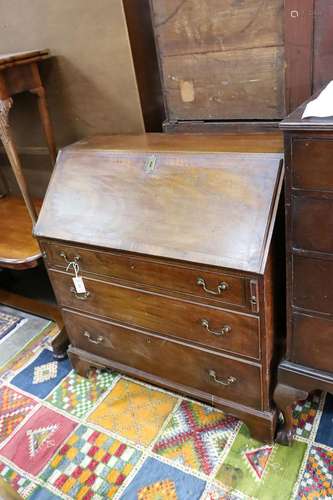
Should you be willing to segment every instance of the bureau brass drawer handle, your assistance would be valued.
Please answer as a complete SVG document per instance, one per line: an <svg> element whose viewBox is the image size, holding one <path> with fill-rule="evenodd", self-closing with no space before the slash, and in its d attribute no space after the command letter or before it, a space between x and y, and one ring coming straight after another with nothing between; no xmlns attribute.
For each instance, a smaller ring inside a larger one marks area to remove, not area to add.
<svg viewBox="0 0 333 500"><path fill-rule="evenodd" d="M235 377L231 376L230 376L226 379L218 379L216 376L216 372L213 370L209 370L209 377L216 383L224 386L228 386L232 384L237 382L237 380Z"/></svg>
<svg viewBox="0 0 333 500"><path fill-rule="evenodd" d="M77 293L74 287L72 287L71 286L70 291L77 299L82 300L88 300L86 299L90 296L90 292L88 291L87 291L83 293Z"/></svg>
<svg viewBox="0 0 333 500"><path fill-rule="evenodd" d="M74 256L72 260L69 260L67 257L66 253L63 251L62 250L59 254L65 261L68 264L73 261L76 262L80 260L80 255L78 255Z"/></svg>
<svg viewBox="0 0 333 500"><path fill-rule="evenodd" d="M103 342L104 341L104 337L100 335L95 339L91 337L90 333L88 331L84 331L84 336L88 338L89 342L93 343L94 344L99 344Z"/></svg>
<svg viewBox="0 0 333 500"><path fill-rule="evenodd" d="M211 290L206 287L206 283L204 279L201 277L200 276L197 280L197 285L201 286L205 292L206 292L213 295L219 295L224 291L226 291L229 287L228 283L224 282L221 282L217 287L217 291Z"/></svg>
<svg viewBox="0 0 333 500"><path fill-rule="evenodd" d="M201 323L202 327L206 329L209 333L211 333L216 336L223 336L228 333L230 333L232 329L231 326L227 325L225 325L218 331L214 331L209 328L209 321L206 319L201 319Z"/></svg>

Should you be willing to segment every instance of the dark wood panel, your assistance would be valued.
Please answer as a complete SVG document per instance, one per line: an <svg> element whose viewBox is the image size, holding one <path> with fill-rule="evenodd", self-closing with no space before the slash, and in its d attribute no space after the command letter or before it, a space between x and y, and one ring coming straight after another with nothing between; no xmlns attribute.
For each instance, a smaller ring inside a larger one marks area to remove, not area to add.
<svg viewBox="0 0 333 500"><path fill-rule="evenodd" d="M177 56L169 56L163 59L164 89L168 112L168 118L172 120L217 119L278 119L284 116L284 93L283 88L284 74L283 47L264 47L245 50L237 50L204 54L196 54Z"/></svg>
<svg viewBox="0 0 333 500"><path fill-rule="evenodd" d="M294 313L293 316L292 354L292 361L307 366L321 370L332 371L333 334L333 320L320 317L316 317L298 313Z"/></svg>
<svg viewBox="0 0 333 500"><path fill-rule="evenodd" d="M286 111L289 113L311 96L312 92L313 66L313 25L314 21L313 12L313 8L314 0L285 0L285 58L287 67L286 72L286 80L285 84L286 92Z"/></svg>
<svg viewBox="0 0 333 500"><path fill-rule="evenodd" d="M90 352L150 373L154 375L213 394L226 399L232 399L240 403L249 405L261 409L261 395L260 368L234 359L224 357L205 350L201 350L182 344L172 342L160 337L143 334L131 329L126 329L104 321L98 321L90 317L76 314L63 309L63 315L66 327L70 333L71 341L74 346ZM214 381L210 373L211 369L215 372L216 378L225 381L230 377L235 377L235 381L229 385L224 386ZM100 340L99 345L91 342L85 332L95 341Z"/></svg>
<svg viewBox="0 0 333 500"><path fill-rule="evenodd" d="M293 247L304 250L324 252L329 253L333 253L333 198L329 199L324 199L312 198L304 196L294 196L292 203L292 216L293 224L292 228L293 234Z"/></svg>
<svg viewBox="0 0 333 500"><path fill-rule="evenodd" d="M198 53L217 52L243 48L245 49L264 46L283 45L283 0L246 0L246 2L236 2L232 0L189 0L185 1L173 0L151 0L153 16L153 22L157 35L157 40L161 56Z"/></svg>
<svg viewBox="0 0 333 500"><path fill-rule="evenodd" d="M89 279L85 279L86 290L91 294L85 301L79 299L71 290L73 284L71 276L60 272L50 271L51 281L58 301L62 306L74 308L122 322L126 324L140 327L152 331L195 342L212 347L246 355L255 358L259 358L259 323L256 317L229 312L207 306L204 306L134 289Z"/></svg>
<svg viewBox="0 0 333 500"><path fill-rule="evenodd" d="M328 260L304 257L293 255L293 304L298 307L323 313L332 314L333 308L333 261Z"/></svg>
<svg viewBox="0 0 333 500"><path fill-rule="evenodd" d="M233 134L237 133L242 134L245 132L260 133L266 132L273 133L277 131L279 126L279 121L264 121L260 120L252 121L216 121L194 120L188 120L178 121L166 120L163 124L163 131L169 133L198 134L202 133L209 134Z"/></svg>
<svg viewBox="0 0 333 500"><path fill-rule="evenodd" d="M291 166L292 170L292 185L297 188L329 191L333 191L333 170L332 166L333 150L333 140L318 140L317 139L293 139L291 153L292 162Z"/></svg>
<svg viewBox="0 0 333 500"><path fill-rule="evenodd" d="M236 3L232 0L189 0L185 1L171 0L151 0L153 24L155 31L167 116L169 120L217 119L221 120L240 119L280 119L284 113L284 58L283 35L283 0L251 0Z"/></svg>
<svg viewBox="0 0 333 500"><path fill-rule="evenodd" d="M196 296L202 301L215 304L224 304L235 305L251 311L249 292L249 280L238 276L218 271L213 272L205 268L186 267L180 264L165 263L158 261L120 254L85 249L81 247L76 247L57 244L42 244L43 248L46 253L46 259L48 266L57 267L64 270L70 261L77 261L80 268L80 273L84 276L87 272L96 275L106 276L135 283L140 286L145 285L160 288L170 293L179 292Z"/></svg>
<svg viewBox="0 0 333 500"><path fill-rule="evenodd" d="M330 0L315 0L314 19L314 55L313 78L313 90L315 92L321 88L331 80L333 79L333 32L332 28L333 10L333 2Z"/></svg>

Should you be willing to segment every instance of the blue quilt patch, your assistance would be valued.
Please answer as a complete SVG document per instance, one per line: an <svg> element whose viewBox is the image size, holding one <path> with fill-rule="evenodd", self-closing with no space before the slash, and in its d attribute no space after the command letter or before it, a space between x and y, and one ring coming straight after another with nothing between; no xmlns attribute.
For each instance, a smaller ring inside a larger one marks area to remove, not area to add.
<svg viewBox="0 0 333 500"><path fill-rule="evenodd" d="M205 488L206 482L200 479L153 458L148 458L144 463L123 493L121 500L136 500L139 498L178 498L184 500L199 500Z"/></svg>
<svg viewBox="0 0 333 500"><path fill-rule="evenodd" d="M11 380L11 383L21 389L42 399L46 397L72 369L71 365L68 359L62 360L55 360L52 352L45 348L34 361L27 366L17 375Z"/></svg>
<svg viewBox="0 0 333 500"><path fill-rule="evenodd" d="M327 394L322 414L318 428L315 440L317 442L328 446L333 447L333 428L332 424L333 420L333 397L331 394Z"/></svg>

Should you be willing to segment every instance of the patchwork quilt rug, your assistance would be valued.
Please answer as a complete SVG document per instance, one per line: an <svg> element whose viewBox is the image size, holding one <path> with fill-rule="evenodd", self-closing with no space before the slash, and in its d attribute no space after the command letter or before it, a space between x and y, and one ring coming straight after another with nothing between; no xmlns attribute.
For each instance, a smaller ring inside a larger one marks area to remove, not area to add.
<svg viewBox="0 0 333 500"><path fill-rule="evenodd" d="M294 410L295 442L291 448L261 443L251 438L245 425L236 419L208 406L115 373L92 371L88 380L79 376L72 370L68 360L57 361L53 359L50 344L55 329L46 329L43 336L39 336L0 369L0 474L22 497L37 500L58 499L101 500L107 498L130 500L209 500L264 499L271 500L333 498L333 397L319 394L297 405Z"/></svg>
<svg viewBox="0 0 333 500"><path fill-rule="evenodd" d="M12 330L22 321L21 317L15 314L5 312L0 309L0 339L1 339L8 333Z"/></svg>

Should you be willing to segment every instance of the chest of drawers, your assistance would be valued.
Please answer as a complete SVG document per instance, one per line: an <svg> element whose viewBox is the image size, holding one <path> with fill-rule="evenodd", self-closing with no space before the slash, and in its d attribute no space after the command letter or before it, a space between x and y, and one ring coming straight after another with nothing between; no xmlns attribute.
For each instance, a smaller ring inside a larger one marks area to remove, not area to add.
<svg viewBox="0 0 333 500"><path fill-rule="evenodd" d="M281 123L285 136L286 182L287 288L287 347L286 356L279 366L278 384L274 396L277 406L281 409L284 416L284 424L277 436L278 441L284 444L291 444L293 427L292 410L293 404L298 400L306 398L309 392L318 389L333 392L333 287L333 170L332 166L333 152L333 120L329 118L322 119L314 118L301 119L305 106L303 105Z"/></svg>
<svg viewBox="0 0 333 500"><path fill-rule="evenodd" d="M269 441L274 439L276 412L272 403L273 369L277 362L277 307L274 299L279 294L276 272L276 224L283 174L279 142L266 144L267 136L256 135L250 148L248 138L177 137L157 134L137 137L102 137L80 142L63 150L60 155L35 229L70 340L69 355L76 370L84 376L90 367L106 367L204 401L243 419L257 438ZM76 275L83 280L84 288L76 288L73 279ZM244 149L244 143L249 152L231 152Z"/></svg>

